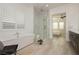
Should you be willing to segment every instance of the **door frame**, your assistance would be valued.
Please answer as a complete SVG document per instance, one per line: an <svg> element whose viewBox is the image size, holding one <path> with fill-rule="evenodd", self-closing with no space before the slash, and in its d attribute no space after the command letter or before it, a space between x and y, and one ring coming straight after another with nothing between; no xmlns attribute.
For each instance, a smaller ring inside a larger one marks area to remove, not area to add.
<svg viewBox="0 0 79 59"><path fill-rule="evenodd" d="M64 30L63 28L64 32L64 38L66 38L66 17L65 18L63 21L64 23ZM66 16L66 13L60 13L58 14L56 14L52 15L52 22L51 26L53 23L53 16L57 16L60 15L61 18L61 15L65 15ZM52 37L53 35L53 30L52 31ZM59 24L58 22L58 26L59 28ZM53 25L52 28L53 29Z"/></svg>
<svg viewBox="0 0 79 59"><path fill-rule="evenodd" d="M57 13L51 13L49 16L48 22L49 30L48 28L49 35L49 39L53 39L51 27L52 25L52 21L51 23L52 18L51 15L60 14L61 14L65 13L66 17L65 24L65 37L66 41L69 41L69 37L68 30L68 25L67 20L68 22L66 12L59 12Z"/></svg>

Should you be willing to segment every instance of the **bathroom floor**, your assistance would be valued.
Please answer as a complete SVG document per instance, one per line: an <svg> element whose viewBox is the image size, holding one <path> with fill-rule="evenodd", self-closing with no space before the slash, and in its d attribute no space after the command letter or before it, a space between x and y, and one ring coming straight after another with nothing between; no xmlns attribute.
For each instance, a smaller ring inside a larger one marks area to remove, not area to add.
<svg viewBox="0 0 79 59"><path fill-rule="evenodd" d="M64 41L66 40L62 37L58 37L60 38L55 38L51 40L50 38L48 41L47 41L42 44L44 45L35 44L37 43L30 45L32 46L29 46L19 51L17 51L17 55L74 55L75 54L73 50L67 41Z"/></svg>

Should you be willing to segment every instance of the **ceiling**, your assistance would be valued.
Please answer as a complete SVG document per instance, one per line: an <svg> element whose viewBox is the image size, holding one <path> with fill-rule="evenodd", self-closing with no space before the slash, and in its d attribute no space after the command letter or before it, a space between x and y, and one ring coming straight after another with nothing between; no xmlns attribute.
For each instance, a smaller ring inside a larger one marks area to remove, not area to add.
<svg viewBox="0 0 79 59"><path fill-rule="evenodd" d="M28 5L35 6L33 7L37 10L42 10L40 9L45 10L46 10L57 7L57 6L61 6L69 3L4 3L0 4L1 5L14 5L12 6L17 5L22 5L27 6L25 5L30 6Z"/></svg>
<svg viewBox="0 0 79 59"><path fill-rule="evenodd" d="M40 10L41 9L45 10L53 8L60 6L67 4L68 3L34 3L36 4L32 4L35 8L36 10Z"/></svg>
<svg viewBox="0 0 79 59"><path fill-rule="evenodd" d="M37 8L46 8L46 5L48 5L48 8L52 8L66 4L69 4L67 3L0 3L0 5L31 5Z"/></svg>
<svg viewBox="0 0 79 59"><path fill-rule="evenodd" d="M68 3L36 3L32 5L35 5L33 6L45 7L46 7L47 4L49 6L47 7L51 7L49 8L54 7L60 6Z"/></svg>
<svg viewBox="0 0 79 59"><path fill-rule="evenodd" d="M29 5L27 6L31 5L38 9L42 9L40 8L44 9L49 8L54 8L58 6L61 6L69 3L19 3L17 4L24 5ZM48 6L49 7L46 6L47 4Z"/></svg>

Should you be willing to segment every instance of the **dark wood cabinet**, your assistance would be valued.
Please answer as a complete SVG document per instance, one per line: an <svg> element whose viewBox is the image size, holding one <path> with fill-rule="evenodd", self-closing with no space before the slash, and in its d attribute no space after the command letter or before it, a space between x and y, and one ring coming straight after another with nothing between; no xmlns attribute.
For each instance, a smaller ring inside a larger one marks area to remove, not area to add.
<svg viewBox="0 0 79 59"><path fill-rule="evenodd" d="M78 53L79 55L79 34L71 31L69 31L69 36L70 42L73 48L77 55Z"/></svg>

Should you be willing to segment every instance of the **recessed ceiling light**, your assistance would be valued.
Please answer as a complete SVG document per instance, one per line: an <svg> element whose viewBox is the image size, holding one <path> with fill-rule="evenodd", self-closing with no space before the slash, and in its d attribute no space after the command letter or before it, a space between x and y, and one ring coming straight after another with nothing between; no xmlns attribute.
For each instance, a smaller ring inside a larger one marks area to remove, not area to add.
<svg viewBox="0 0 79 59"><path fill-rule="evenodd" d="M46 7L48 7L48 4L46 4Z"/></svg>

